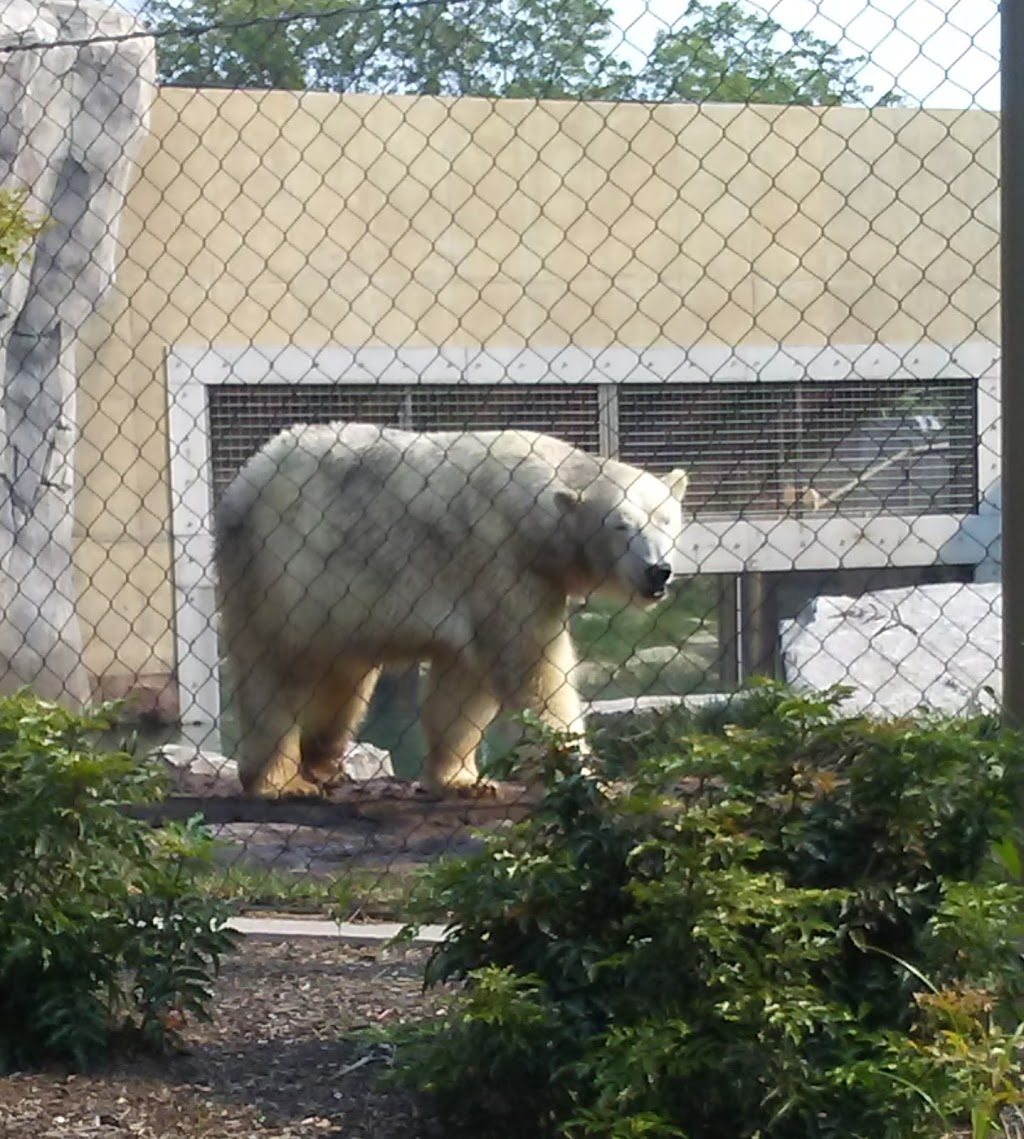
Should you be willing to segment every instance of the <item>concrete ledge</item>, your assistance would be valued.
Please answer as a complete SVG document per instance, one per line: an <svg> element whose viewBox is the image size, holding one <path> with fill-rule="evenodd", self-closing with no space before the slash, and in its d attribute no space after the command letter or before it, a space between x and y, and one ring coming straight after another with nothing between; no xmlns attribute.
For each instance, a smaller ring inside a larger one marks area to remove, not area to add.
<svg viewBox="0 0 1024 1139"><path fill-rule="evenodd" d="M742 700L747 693L742 690L736 692L693 693L685 695L661 695L593 701L584 705L585 716L614 716L640 713L651 710L662 711L681 705L692 711L716 704L726 705L735 699Z"/></svg>
<svg viewBox="0 0 1024 1139"><path fill-rule="evenodd" d="M234 917L227 923L229 927L247 936L251 936L280 939L310 937L334 939L351 943L380 944L394 938L403 926L396 922L335 922L328 919L276 917L272 918L248 917ZM435 944L443 939L445 927L438 925L423 925L412 944Z"/></svg>

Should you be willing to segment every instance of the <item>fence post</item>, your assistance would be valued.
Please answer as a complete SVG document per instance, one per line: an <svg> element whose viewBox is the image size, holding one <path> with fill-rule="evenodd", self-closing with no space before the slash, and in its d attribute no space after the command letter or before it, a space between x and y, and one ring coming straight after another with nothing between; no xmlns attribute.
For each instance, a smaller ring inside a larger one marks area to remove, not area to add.
<svg viewBox="0 0 1024 1139"><path fill-rule="evenodd" d="M1001 164L1000 187L1001 242L1001 343L1002 517L1003 704L1006 717L1015 724L1024 726L1024 450L1019 443L1024 434L1024 290L1024 132L1024 46L1024 0L1001 0Z"/></svg>

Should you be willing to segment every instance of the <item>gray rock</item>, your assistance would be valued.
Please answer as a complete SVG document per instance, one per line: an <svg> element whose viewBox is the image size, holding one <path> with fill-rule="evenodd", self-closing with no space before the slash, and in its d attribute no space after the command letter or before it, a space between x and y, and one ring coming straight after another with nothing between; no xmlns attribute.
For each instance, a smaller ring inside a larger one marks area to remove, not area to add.
<svg viewBox="0 0 1024 1139"><path fill-rule="evenodd" d="M679 645L658 645L636 650L633 654L625 663L624 667L628 669L640 665L656 666L674 663L682 654Z"/></svg>
<svg viewBox="0 0 1024 1139"><path fill-rule="evenodd" d="M131 14L94 0L6 0L0 29L0 145L0 180L6 189L28 189L27 210L50 221L17 268L0 270L0 523L0 692L27 685L43 696L80 703L88 699L72 574L73 464L76 429L76 356L82 325L107 296L114 279L119 221L136 152L145 134L155 88L155 49L150 37L124 38L143 31Z"/></svg>
<svg viewBox="0 0 1024 1139"><path fill-rule="evenodd" d="M200 776L237 781L237 765L236 761L218 753L199 749L188 743L164 744L156 750L156 754L166 763L177 770ZM390 753L386 750L364 742L354 742L349 744L341 765L348 779L359 781L394 777L394 770Z"/></svg>
<svg viewBox="0 0 1024 1139"><path fill-rule="evenodd" d="M924 705L943 713L961 713L997 707L1001 690L1001 585L993 584L968 585L955 583L879 591L859 597L819 597L811 600L795 619L779 624L785 676L796 687L820 689L839 682L856 688L847 708L897 716Z"/></svg>

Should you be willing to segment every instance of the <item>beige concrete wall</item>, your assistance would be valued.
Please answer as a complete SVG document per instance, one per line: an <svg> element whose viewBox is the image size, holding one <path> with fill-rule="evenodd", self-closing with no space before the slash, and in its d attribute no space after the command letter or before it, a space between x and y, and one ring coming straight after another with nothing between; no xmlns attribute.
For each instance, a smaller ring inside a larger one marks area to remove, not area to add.
<svg viewBox="0 0 1024 1139"><path fill-rule="evenodd" d="M985 112L610 105L166 89L158 100L139 175L129 196L116 296L91 325L80 402L78 561L91 672L165 674L174 666L163 352L173 343L401 345L742 345L997 340L997 119Z"/></svg>

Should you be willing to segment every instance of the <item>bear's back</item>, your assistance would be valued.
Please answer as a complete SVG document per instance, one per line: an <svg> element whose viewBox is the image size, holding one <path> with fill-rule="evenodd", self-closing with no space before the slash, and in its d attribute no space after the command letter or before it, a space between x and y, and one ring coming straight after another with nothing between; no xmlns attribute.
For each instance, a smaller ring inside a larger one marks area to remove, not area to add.
<svg viewBox="0 0 1024 1139"><path fill-rule="evenodd" d="M455 545L467 543L493 549L514 558L521 544L531 549L551 535L560 522L554 499L557 489L584 490L600 477L605 462L553 436L527 430L418 432L363 422L340 422L320 425L295 425L272 439L245 465L223 496L217 510L215 528L222 542L227 534L237 538L244 527L256 541L276 532L280 553L286 557L304 542L316 542L315 534L329 518L332 534L345 534L370 544L372 536L406 526Z"/></svg>

